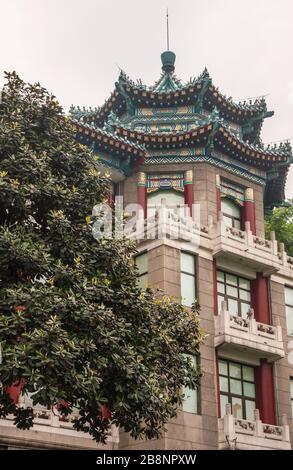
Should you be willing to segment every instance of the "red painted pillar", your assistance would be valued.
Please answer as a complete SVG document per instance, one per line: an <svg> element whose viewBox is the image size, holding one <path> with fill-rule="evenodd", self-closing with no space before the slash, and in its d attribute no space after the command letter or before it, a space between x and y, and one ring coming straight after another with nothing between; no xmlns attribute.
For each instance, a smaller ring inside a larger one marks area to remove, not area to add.
<svg viewBox="0 0 293 470"><path fill-rule="evenodd" d="M213 259L213 286L214 304L214 315L217 316L218 316L219 312L218 311L218 300L217 281L217 268L216 259Z"/></svg>
<svg viewBox="0 0 293 470"><path fill-rule="evenodd" d="M114 186L113 183L109 189L108 198L107 196L107 201L108 205L110 205L112 207L114 203Z"/></svg>
<svg viewBox="0 0 293 470"><path fill-rule="evenodd" d="M19 381L15 382L10 386L7 386L5 390L6 394L9 395L9 396L14 403L15 404L17 404L19 400L20 395L25 384L26 383L25 379L20 379Z"/></svg>
<svg viewBox="0 0 293 470"><path fill-rule="evenodd" d="M186 172L185 170L184 181L184 200L186 207L187 205L190 211L190 215L192 216L192 207L194 202L193 191L193 170L187 170Z"/></svg>
<svg viewBox="0 0 293 470"><path fill-rule="evenodd" d="M275 412L274 381L273 374L273 365L269 363L264 359L261 359L261 363L259 367L256 368L256 387L257 407L260 412L260 418L263 423L267 424L276 425Z"/></svg>
<svg viewBox="0 0 293 470"><path fill-rule="evenodd" d="M145 219L147 216L147 200L146 175L143 171L138 173L137 192L137 202L143 209Z"/></svg>
<svg viewBox="0 0 293 470"><path fill-rule="evenodd" d="M255 214L255 210L254 193L252 188L248 188L245 190L244 197L244 205L242 211L242 222L243 230L245 227L245 222L248 221L250 222L250 228L253 235L256 235L256 227Z"/></svg>
<svg viewBox="0 0 293 470"><path fill-rule="evenodd" d="M254 313L256 321L266 324L271 324L270 306L269 295L269 280L266 276L265 278L262 273L257 273L256 279L252 281L252 305L254 309Z"/></svg>
<svg viewBox="0 0 293 470"><path fill-rule="evenodd" d="M219 220L219 214L221 210L221 182L220 175L216 175L216 206L217 216L217 220Z"/></svg>

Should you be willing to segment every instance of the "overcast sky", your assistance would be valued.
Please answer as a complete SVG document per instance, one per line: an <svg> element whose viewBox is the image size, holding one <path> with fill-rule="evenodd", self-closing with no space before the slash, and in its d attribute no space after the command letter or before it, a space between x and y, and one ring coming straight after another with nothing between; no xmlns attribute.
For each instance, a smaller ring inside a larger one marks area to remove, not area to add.
<svg viewBox="0 0 293 470"><path fill-rule="evenodd" d="M199 74L207 67L215 85L224 93L238 100L267 94L268 107L275 111L275 116L266 120L263 127L263 140L268 143L293 138L293 0L81 0L0 0L1 9L0 46L0 72L16 70L24 80L34 82L38 81L57 97L67 111L71 104L90 106L101 105L113 89L120 67L133 79L141 78L144 83L151 85L160 75L160 53L166 49L165 11L168 5L170 18L170 48L177 54L176 75L184 81ZM293 168L287 183L287 197L293 197Z"/></svg>

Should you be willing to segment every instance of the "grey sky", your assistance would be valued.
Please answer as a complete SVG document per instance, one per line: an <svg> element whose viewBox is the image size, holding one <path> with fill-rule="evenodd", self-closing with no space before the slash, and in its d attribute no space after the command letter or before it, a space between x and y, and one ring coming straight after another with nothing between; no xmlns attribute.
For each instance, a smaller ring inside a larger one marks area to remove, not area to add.
<svg viewBox="0 0 293 470"><path fill-rule="evenodd" d="M177 54L176 73L185 82L192 76L197 76L206 65L214 82L222 92L236 99L243 99L267 94L269 109L275 110L275 116L266 120L263 129L263 141L272 142L293 137L293 0L285 0L106 0L0 0L1 8L0 49L0 67L1 79L5 70L16 70L23 79L34 82L38 81L56 95L60 102L67 110L71 103L89 106L101 105L113 89L118 75L117 63L133 79L141 78L146 84L151 84L160 76L160 54L166 47L165 12L168 5L170 17L170 48ZM287 183L287 197L293 197L293 168Z"/></svg>

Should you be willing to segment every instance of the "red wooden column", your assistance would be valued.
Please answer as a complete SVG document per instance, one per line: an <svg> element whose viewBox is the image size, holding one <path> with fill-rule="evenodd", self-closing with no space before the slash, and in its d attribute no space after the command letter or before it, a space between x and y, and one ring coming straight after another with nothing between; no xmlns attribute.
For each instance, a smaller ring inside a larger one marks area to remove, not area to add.
<svg viewBox="0 0 293 470"><path fill-rule="evenodd" d="M271 324L270 306L269 295L269 279L263 276L263 273L257 273L256 279L252 281L252 305L254 309L254 314L256 321L266 324Z"/></svg>
<svg viewBox="0 0 293 470"><path fill-rule="evenodd" d="M115 198L114 197L114 184L112 183L110 188L109 191L108 195L107 200L108 205L113 206Z"/></svg>
<svg viewBox="0 0 293 470"><path fill-rule="evenodd" d="M244 193L244 205L242 211L242 220L243 230L245 227L245 222L248 221L250 222L250 228L253 235L257 235L256 234L255 209L254 194L254 192L252 188L247 188Z"/></svg>
<svg viewBox="0 0 293 470"><path fill-rule="evenodd" d="M193 170L186 170L184 176L184 202L187 207L188 205L188 207L190 211L190 215L192 216L192 207L194 202L193 191Z"/></svg>
<svg viewBox="0 0 293 470"><path fill-rule="evenodd" d="M274 388L273 365L268 363L265 359L261 359L260 366L256 368L256 385L257 407L260 412L260 417L263 422L269 424L275 424L275 409ZM263 276L263 273L257 273L257 277L252 283L252 302L254 309L256 321L266 324L271 324L269 292L269 279Z"/></svg>
<svg viewBox="0 0 293 470"><path fill-rule="evenodd" d="M5 388L5 391L8 396L9 394L9 396L14 403L15 404L17 404L23 388L24 387L26 382L24 379L20 379L20 380L15 382L11 385Z"/></svg>
<svg viewBox="0 0 293 470"><path fill-rule="evenodd" d="M143 172L139 172L138 174L137 189L137 202L143 209L145 219L147 216L147 197L146 178L146 174Z"/></svg>
<svg viewBox="0 0 293 470"><path fill-rule="evenodd" d="M216 175L216 202L217 218L219 221L219 214L221 210L221 182L220 175Z"/></svg>
<svg viewBox="0 0 293 470"><path fill-rule="evenodd" d="M257 407L260 412L260 418L263 423L274 425L276 424L275 413L274 381L273 374L273 365L269 363L264 359L261 359L261 363L259 367L256 368L256 387Z"/></svg>

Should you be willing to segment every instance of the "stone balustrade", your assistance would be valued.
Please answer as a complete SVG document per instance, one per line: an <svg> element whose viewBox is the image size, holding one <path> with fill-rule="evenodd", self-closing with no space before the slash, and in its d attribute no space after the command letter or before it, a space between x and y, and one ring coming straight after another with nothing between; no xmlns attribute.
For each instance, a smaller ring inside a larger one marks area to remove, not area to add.
<svg viewBox="0 0 293 470"><path fill-rule="evenodd" d="M99 444L92 440L92 436L86 433L77 431L73 427L74 420L78 415L77 410L67 416L60 414L56 407L48 409L40 405L31 406L31 400L26 396L21 396L19 402L20 407L28 407L32 408L33 414L33 427L24 432L16 428L13 423L14 419L14 415L9 415L4 419L0 419L0 442L5 443L5 438L9 443L12 437L14 442L19 442L19 445L31 448L44 448L48 449L61 448L68 449L72 448L79 449L113 449L118 447L119 439L119 435L118 428L113 425L107 439L106 444Z"/></svg>
<svg viewBox="0 0 293 470"><path fill-rule="evenodd" d="M232 414L231 404L227 404L226 409L225 416L219 420L219 445L221 449L225 448L258 450L259 449L267 450L272 449L287 450L291 450L289 427L287 424L286 414L282 416L282 425L278 426L263 423L260 418L259 410L255 410L254 415L254 420L247 420L235 417Z"/></svg>
<svg viewBox="0 0 293 470"><path fill-rule="evenodd" d="M145 219L139 219L133 224L125 224L125 235L132 239L136 240L140 242L150 240L166 238L188 242L192 242L198 246L203 239L210 241L210 232L209 227L205 226L199 224L189 216L183 216L179 213L174 212L166 210L158 211L152 216Z"/></svg>
<svg viewBox="0 0 293 470"><path fill-rule="evenodd" d="M215 224L210 226L210 232L213 254L216 257L223 255L235 260L243 259L250 265L268 275L278 272L285 274L286 276L293 277L293 259L288 256L284 249L284 244L278 244L273 231L270 240L252 234L249 222L246 222L244 231L226 226L220 215L220 220Z"/></svg>
<svg viewBox="0 0 293 470"><path fill-rule="evenodd" d="M179 212L166 209L164 212L157 211L154 216L144 219L143 218L133 221L132 225L128 219L125 225L125 235L139 243L162 238L176 240L180 242L193 242L193 245L208 250L214 258L222 255L236 261L240 259L244 261L253 268L262 272L267 275L279 272L287 277L293 277L293 257L289 257L285 251L283 243L278 244L273 231L271 234L271 239L268 240L260 236L253 235L250 229L250 223L246 221L245 230L241 230L225 225L220 212L219 220L215 223L211 216L207 226L202 225L188 215L183 215Z"/></svg>
<svg viewBox="0 0 293 470"><path fill-rule="evenodd" d="M261 323L256 321L253 316L253 312L252 308L248 318L244 318L230 314L227 310L226 302L223 302L221 311L219 316L215 318L215 346L219 347L224 344L229 345L231 349L243 348L244 347L249 350L260 353L270 361L275 361L285 356L282 334L282 330L280 325L275 326Z"/></svg>

